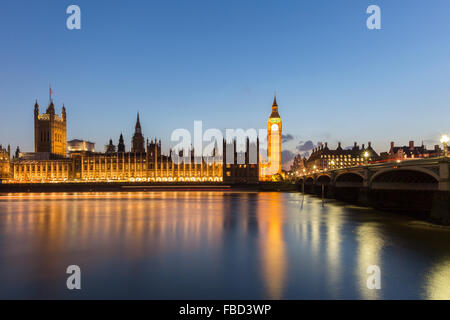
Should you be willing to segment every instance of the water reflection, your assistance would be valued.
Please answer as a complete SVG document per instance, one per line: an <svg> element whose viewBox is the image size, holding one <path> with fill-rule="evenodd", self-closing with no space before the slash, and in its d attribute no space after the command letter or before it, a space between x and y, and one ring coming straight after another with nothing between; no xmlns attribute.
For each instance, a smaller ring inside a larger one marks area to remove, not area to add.
<svg viewBox="0 0 450 320"><path fill-rule="evenodd" d="M325 223L327 227L327 259L329 279L329 284L334 299L339 298L339 292L338 292L341 269L341 255L340 251L341 241L341 227L342 221L340 209L341 208L331 207L327 215Z"/></svg>
<svg viewBox="0 0 450 320"><path fill-rule="evenodd" d="M284 203L280 193L270 193L262 204L258 208L258 213L259 229L261 230L260 243L260 248L262 260L262 273L266 289L268 299L281 299L286 275L287 263L283 235Z"/></svg>
<svg viewBox="0 0 450 320"><path fill-rule="evenodd" d="M446 257L448 258L444 259L431 268L429 275L427 277L426 291L427 295L426 299L437 300L450 300L450 257Z"/></svg>
<svg viewBox="0 0 450 320"><path fill-rule="evenodd" d="M348 298L352 299L409 298L450 299L450 229L418 226L405 218L330 202L323 207L319 199L307 197L301 207L301 195L283 193L219 192L137 192L123 193L26 194L0 196L0 298L73 298L73 294L64 289L66 267L71 264L79 264L83 271L84 290L76 298L156 298L199 299L203 298L276 299L329 299ZM382 290L368 290L367 285L367 268L371 265L378 265L382 272Z"/></svg>
<svg viewBox="0 0 450 320"><path fill-rule="evenodd" d="M357 228L358 254L358 263L355 271L359 281L359 288L362 299L376 299L381 298L381 290L368 289L367 280L371 274L367 274L369 266L378 266L383 274L383 268L380 255L383 247L383 240L376 223L365 223ZM381 284L383 287L383 282Z"/></svg>

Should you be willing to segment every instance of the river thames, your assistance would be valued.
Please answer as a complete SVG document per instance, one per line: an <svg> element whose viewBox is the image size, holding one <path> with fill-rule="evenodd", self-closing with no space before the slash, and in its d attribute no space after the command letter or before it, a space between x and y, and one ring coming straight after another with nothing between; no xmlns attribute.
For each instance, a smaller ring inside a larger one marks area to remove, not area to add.
<svg viewBox="0 0 450 320"><path fill-rule="evenodd" d="M44 194L13 194L0 196L0 298L5 299L226 299L450 299L450 229L417 221L411 218L328 200L323 204L321 199L296 193L272 193L211 191L193 192L160 192ZM81 290L69 291L66 286L68 265L78 265L81 269ZM381 290L372 290L367 288L367 268L372 265L379 266L381 273Z"/></svg>

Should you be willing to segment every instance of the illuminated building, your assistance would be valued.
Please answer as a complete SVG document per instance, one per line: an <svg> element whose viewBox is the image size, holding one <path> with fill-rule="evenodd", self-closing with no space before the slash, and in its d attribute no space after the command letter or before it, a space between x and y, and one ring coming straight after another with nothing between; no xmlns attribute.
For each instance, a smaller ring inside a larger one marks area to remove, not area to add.
<svg viewBox="0 0 450 320"><path fill-rule="evenodd" d="M368 161L373 161L378 160L379 156L373 149L370 141L366 149L363 143L362 148L360 148L355 141L353 148L349 149L343 149L340 142L335 150L329 149L328 143L322 144L318 147L313 149L312 153L305 163L304 166L307 172L318 171L329 169L334 169L358 166L363 165ZM363 156L367 154L367 157Z"/></svg>
<svg viewBox="0 0 450 320"><path fill-rule="evenodd" d="M96 153L94 149L94 143L81 140L73 140L69 142L69 156L66 156L66 143L61 143L61 139L66 136L66 115L64 106L61 117L55 115L53 102L51 102L45 114L39 114L39 105L35 104L35 153L18 153L17 157L10 162L9 157L0 156L0 169L2 173L2 183L48 183L91 182L223 182L223 165L221 157L207 157L199 160L194 158L192 153L191 161L173 161L172 156L162 154L161 142L156 140L145 143L138 115L132 142L131 152L125 152L125 144L121 133L116 153L112 140L106 153ZM241 181L242 175L248 171L234 170L230 177L237 176L232 181ZM218 154L218 150L214 149L214 155ZM0 151L0 155L6 154Z"/></svg>
<svg viewBox="0 0 450 320"><path fill-rule="evenodd" d="M68 149L69 153L74 152L95 152L95 143L90 142L88 141L75 139L68 142Z"/></svg>
<svg viewBox="0 0 450 320"><path fill-rule="evenodd" d="M161 154L161 143L156 141L147 144L145 152L87 153L72 153L71 158L74 170L71 178L76 181L121 182L125 181L136 182L222 182L222 162L209 159L203 160L199 163L180 161L180 164L173 161L171 156Z"/></svg>
<svg viewBox="0 0 450 320"><path fill-rule="evenodd" d="M257 183L259 180L259 139L256 140L256 144L251 144L249 138L247 138L245 150L242 152L237 152L237 142L234 138L232 145L232 151L230 150L229 146L224 139L223 143L223 181L230 184L245 183ZM231 161L228 161L227 154L229 152L233 154ZM252 154L256 155L256 159L251 159Z"/></svg>
<svg viewBox="0 0 450 320"><path fill-rule="evenodd" d="M281 160L281 145L282 127L282 123L281 118L278 111L278 106L277 101L275 95L272 107L272 112L268 120L268 163L260 164L261 171L260 174L260 180L265 181L269 181L273 179L276 174L281 175L282 171Z"/></svg>
<svg viewBox="0 0 450 320"><path fill-rule="evenodd" d="M35 153L48 153L62 157L65 157L67 152L66 146L67 142L66 121L66 110L64 106L62 108L61 117L55 113L55 108L52 100L51 99L45 114L40 114L38 102L36 101L34 109L35 142Z"/></svg>
<svg viewBox="0 0 450 320"><path fill-rule="evenodd" d="M51 101L45 114L39 114L39 105L35 103L35 153L22 153L17 150L17 156L11 161L5 160L1 162L2 178L2 183L84 183L142 182L157 183L186 182L190 183L209 182L223 182L231 184L248 183L257 183L259 179L259 138L253 143L247 138L245 149L237 153L237 143L234 139L232 150L228 153L231 162L227 163L227 145L224 140L222 155L216 143L211 156L194 158L194 150L190 150L192 155L183 157L183 153L163 155L161 140L145 141L141 128L140 119L138 113L134 134L131 141L131 150L127 152L122 133L116 148L111 139L104 153L96 152L94 143L83 140L72 140L67 143L69 154L66 156L66 142L60 141L66 138L66 111L64 106L60 117L55 114L53 102ZM269 135L275 139L275 143L269 144L269 154L279 166L275 173L281 170L280 156L281 124L275 100L271 117L269 121ZM279 129L275 130L274 124L279 125Z"/></svg>
<svg viewBox="0 0 450 320"><path fill-rule="evenodd" d="M293 162L291 166L290 171L296 173L297 175L301 173L303 173L304 170L306 170L306 163L307 159L303 157L299 154L295 156Z"/></svg>
<svg viewBox="0 0 450 320"><path fill-rule="evenodd" d="M439 145L435 145L433 150L429 150L425 147L423 142L421 146L415 146L414 141L410 141L408 146L395 146L395 142L391 142L390 149L387 153L382 153L381 156L382 160L392 161L410 159L424 158L435 157L442 155L443 151Z"/></svg>
<svg viewBox="0 0 450 320"><path fill-rule="evenodd" d="M10 175L10 146L8 146L8 149L4 149L0 144L0 181L4 179L8 179Z"/></svg>

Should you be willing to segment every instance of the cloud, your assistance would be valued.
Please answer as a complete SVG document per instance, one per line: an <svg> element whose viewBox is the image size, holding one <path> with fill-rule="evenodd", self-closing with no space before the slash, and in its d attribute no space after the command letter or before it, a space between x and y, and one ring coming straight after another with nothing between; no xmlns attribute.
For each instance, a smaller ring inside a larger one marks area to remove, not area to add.
<svg viewBox="0 0 450 320"><path fill-rule="evenodd" d="M294 159L295 155L294 153L288 150L285 150L281 152L281 161L283 165L289 163L290 161Z"/></svg>
<svg viewBox="0 0 450 320"><path fill-rule="evenodd" d="M307 151L311 150L315 147L314 143L310 140L303 143L302 143L295 148L299 151Z"/></svg>
<svg viewBox="0 0 450 320"><path fill-rule="evenodd" d="M301 154L303 158L308 158L310 156L310 152L306 151L307 152L304 152Z"/></svg>
<svg viewBox="0 0 450 320"><path fill-rule="evenodd" d="M281 138L281 142L284 143L285 143L294 139L294 137L290 134L286 134L288 135L282 135Z"/></svg>

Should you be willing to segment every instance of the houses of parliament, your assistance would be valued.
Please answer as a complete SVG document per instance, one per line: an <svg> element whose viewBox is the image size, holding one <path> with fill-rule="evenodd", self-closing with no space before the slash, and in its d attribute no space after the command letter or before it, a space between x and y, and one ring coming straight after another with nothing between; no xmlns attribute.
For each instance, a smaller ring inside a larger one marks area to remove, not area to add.
<svg viewBox="0 0 450 320"><path fill-rule="evenodd" d="M254 143L246 139L244 151L238 152L236 138L231 145L224 139L222 143L222 155L216 143L211 156L195 159L193 149L190 156L192 161L176 162L171 155L163 155L161 141L144 139L138 112L130 149L128 153L121 133L116 147L111 139L102 153L95 152L94 143L82 140L67 141L67 115L65 105L61 109L61 113L57 114L51 98L45 113L40 113L40 107L37 101L34 106L34 152L23 153L17 148L15 155L11 155L11 148L5 149L0 145L0 180L1 184L50 183L112 183L116 182L181 183L203 183L250 184L270 180L273 175L281 172L281 119L278 113L278 106L275 98L268 124L269 150L268 148L269 162L264 164L260 163L259 139ZM256 149L257 159L256 163L250 163L250 151ZM227 152L231 152L232 156L227 156ZM238 158L245 160L238 162ZM181 151L179 156L183 156Z"/></svg>

